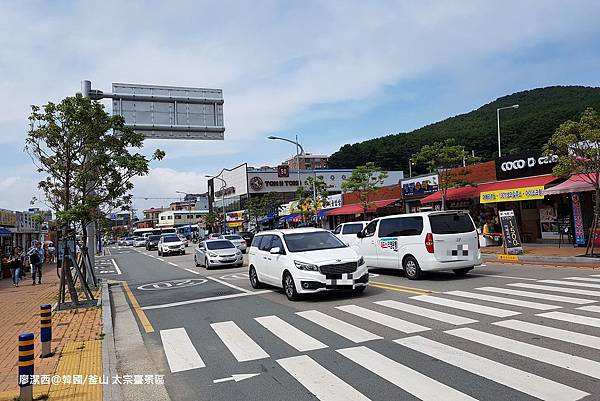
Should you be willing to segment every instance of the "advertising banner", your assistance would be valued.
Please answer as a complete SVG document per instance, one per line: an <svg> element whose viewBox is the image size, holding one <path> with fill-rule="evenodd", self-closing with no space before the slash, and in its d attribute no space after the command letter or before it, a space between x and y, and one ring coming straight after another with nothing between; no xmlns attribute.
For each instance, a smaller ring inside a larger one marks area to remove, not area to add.
<svg viewBox="0 0 600 401"><path fill-rule="evenodd" d="M585 231L584 226L582 214L580 193L571 193L572 214L573 218L574 236L575 242L578 246L582 246L586 245Z"/></svg>
<svg viewBox="0 0 600 401"><path fill-rule="evenodd" d="M544 156L539 152L526 153L528 154L512 155L506 156L495 160L496 174L496 179L499 181L525 177L529 177L548 174L552 174L552 169L557 162L558 158L555 156Z"/></svg>
<svg viewBox="0 0 600 401"><path fill-rule="evenodd" d="M534 186L530 187L526 187L491 191L484 191L480 193L480 203L490 203L514 201L532 200L544 198L543 191L545 186Z"/></svg>
<svg viewBox="0 0 600 401"><path fill-rule="evenodd" d="M401 182L402 186L402 195L406 197L407 196L412 196L427 195L438 191L438 175L430 175L428 176L424 176L412 178Z"/></svg>
<svg viewBox="0 0 600 401"><path fill-rule="evenodd" d="M523 252L522 244L518 227L515 215L513 210L506 211L498 211L499 215L502 231L506 253L511 254L522 254Z"/></svg>

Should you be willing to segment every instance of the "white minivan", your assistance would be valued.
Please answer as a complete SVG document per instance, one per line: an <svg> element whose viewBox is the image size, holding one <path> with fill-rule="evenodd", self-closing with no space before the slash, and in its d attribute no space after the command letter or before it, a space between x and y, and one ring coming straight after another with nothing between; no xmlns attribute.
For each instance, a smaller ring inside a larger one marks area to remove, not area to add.
<svg viewBox="0 0 600 401"><path fill-rule="evenodd" d="M300 294L313 293L322 291L339 289L352 290L357 293L362 292L367 286L369 279L368 269L362 257L354 250L346 245L328 230L313 228L301 228L297 229L274 230L261 232L255 236L248 251L249 259L249 279L253 288L260 288L263 283L282 288L289 300L296 300Z"/></svg>
<svg viewBox="0 0 600 401"><path fill-rule="evenodd" d="M356 234L364 229L368 222L369 221L356 221L354 222L349 222L343 223L337 226L333 232L336 236L346 244L350 245L357 240Z"/></svg>
<svg viewBox="0 0 600 401"><path fill-rule="evenodd" d="M417 213L387 216L372 220L363 230L357 234L358 240L351 245L363 256L367 266L374 268L390 268L403 269L409 279L419 279L423 271L453 271L458 275L464 275L475 266L481 264L481 256L479 247L478 234L472 219L467 211L433 211Z"/></svg>

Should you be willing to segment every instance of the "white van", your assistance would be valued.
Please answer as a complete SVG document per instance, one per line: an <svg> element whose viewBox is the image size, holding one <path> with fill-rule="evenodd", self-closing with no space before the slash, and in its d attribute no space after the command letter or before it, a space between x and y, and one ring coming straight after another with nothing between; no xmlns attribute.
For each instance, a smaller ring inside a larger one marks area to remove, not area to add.
<svg viewBox="0 0 600 401"><path fill-rule="evenodd" d="M369 222L367 221L356 221L354 222L349 222L343 223L337 226L333 232L339 239L346 244L350 245L357 240L356 234L364 229Z"/></svg>
<svg viewBox="0 0 600 401"><path fill-rule="evenodd" d="M481 264L481 256L479 247L478 234L472 219L467 211L437 211L387 216L372 220L362 231L357 234L358 240L351 245L363 256L367 266L375 268L394 268L403 269L409 279L420 279L422 271L453 271L458 275L464 275L475 266Z"/></svg>

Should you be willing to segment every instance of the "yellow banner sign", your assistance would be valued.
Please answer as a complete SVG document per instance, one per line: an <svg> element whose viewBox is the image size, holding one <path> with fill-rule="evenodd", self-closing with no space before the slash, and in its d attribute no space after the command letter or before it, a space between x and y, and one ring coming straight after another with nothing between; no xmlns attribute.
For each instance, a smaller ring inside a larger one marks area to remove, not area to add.
<svg viewBox="0 0 600 401"><path fill-rule="evenodd" d="M498 254L497 256L497 260L506 261L518 261L519 259L520 258L516 255L504 254Z"/></svg>
<svg viewBox="0 0 600 401"><path fill-rule="evenodd" d="M544 198L543 191L545 186L533 186L531 187L515 188L511 189L490 191L485 191L480 193L480 203L490 203L516 201L542 199Z"/></svg>

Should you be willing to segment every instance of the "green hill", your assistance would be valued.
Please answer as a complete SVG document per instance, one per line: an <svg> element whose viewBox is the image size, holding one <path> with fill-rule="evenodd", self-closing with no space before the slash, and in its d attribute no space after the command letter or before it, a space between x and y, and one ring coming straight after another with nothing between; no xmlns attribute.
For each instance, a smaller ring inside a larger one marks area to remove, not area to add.
<svg viewBox="0 0 600 401"><path fill-rule="evenodd" d="M518 104L520 109L501 111L502 151L503 155L541 148L559 125L569 119L577 119L586 107L590 106L600 111L600 88L576 86L555 86L519 92L499 98L471 112L455 116L423 127L407 133L394 134L358 143L344 145L329 158L329 168L353 168L371 161L388 170L408 170L408 159L423 145L449 138L453 138L468 150L474 150L476 155L486 160L497 156L497 133L496 108Z"/></svg>

